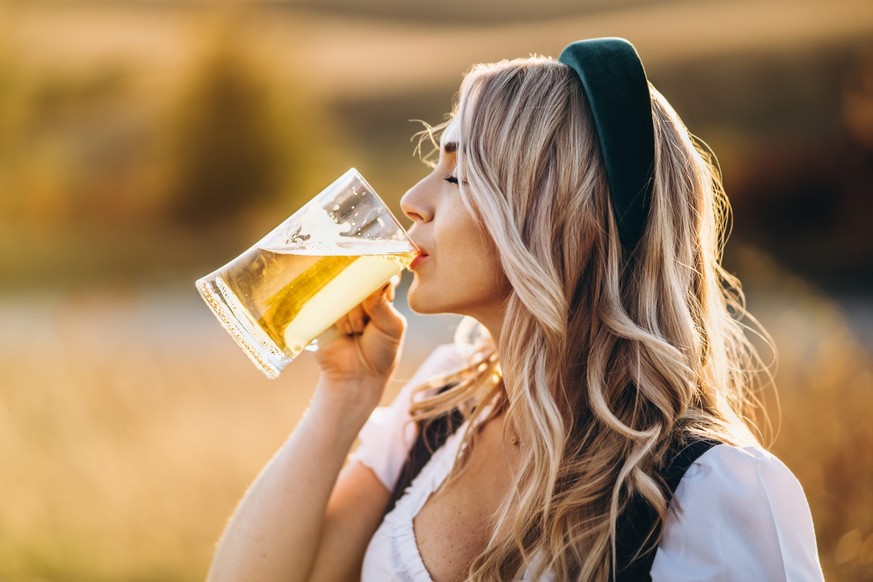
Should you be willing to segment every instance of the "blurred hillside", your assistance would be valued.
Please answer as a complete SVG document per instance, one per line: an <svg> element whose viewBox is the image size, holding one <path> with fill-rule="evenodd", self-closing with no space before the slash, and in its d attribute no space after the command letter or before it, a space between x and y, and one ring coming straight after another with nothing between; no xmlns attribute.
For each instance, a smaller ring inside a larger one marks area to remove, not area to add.
<svg viewBox="0 0 873 582"><path fill-rule="evenodd" d="M286 7L351 16L376 18L407 23L422 22L429 24L444 22L456 25L519 22L577 16L581 13L590 14L597 11L643 6L652 0L589 0L583 3L566 0L544 0L534 5L528 2L499 0L482 0L472 3L461 0L446 0L438 4L406 2L402 0L376 0L364 3L347 0L279 0L267 3L276 7Z"/></svg>
<svg viewBox="0 0 873 582"><path fill-rule="evenodd" d="M692 130L718 152L736 211L736 237L754 242L828 288L872 289L873 245L864 221L873 204L869 191L873 138L873 9L868 2L758 2L624 2L618 7L594 2L572 12L570 2L550 2L534 10L524 3L482 3L480 17L466 16L459 1L434 7L385 0L353 8L342 2L267 3L251 5L184 3L8 3L0 6L5 33L0 38L0 266L5 274L0 289L95 280L196 272L240 249L348 166L357 165L391 203L424 171L412 157L409 136L420 127L410 119L442 120L464 70L474 62L539 53L556 55L566 42L579 37L616 34L631 37L644 57L651 80L672 102ZM490 12L502 12L506 19L483 21Z"/></svg>

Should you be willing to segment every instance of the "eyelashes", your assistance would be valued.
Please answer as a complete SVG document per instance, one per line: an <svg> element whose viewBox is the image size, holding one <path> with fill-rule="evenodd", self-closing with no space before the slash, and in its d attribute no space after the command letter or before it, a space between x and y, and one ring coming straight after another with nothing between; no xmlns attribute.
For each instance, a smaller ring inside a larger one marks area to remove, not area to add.
<svg viewBox="0 0 873 582"><path fill-rule="evenodd" d="M451 184L458 185L459 183L457 177L449 175L444 178L444 180Z"/></svg>

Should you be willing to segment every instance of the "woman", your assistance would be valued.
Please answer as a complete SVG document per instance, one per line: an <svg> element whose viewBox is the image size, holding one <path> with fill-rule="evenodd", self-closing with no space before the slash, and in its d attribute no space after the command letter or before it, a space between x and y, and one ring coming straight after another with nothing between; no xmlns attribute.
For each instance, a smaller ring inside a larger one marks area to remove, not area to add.
<svg viewBox="0 0 873 582"><path fill-rule="evenodd" d="M414 312L465 314L458 342L437 349L387 409L375 409L396 365L405 330L405 319L392 307L393 286L376 293L336 325L347 334L316 352L322 374L309 408L297 428L246 494L223 536L210 571L212 579L327 580L633 580L821 580L810 513L801 488L787 468L761 447L747 420L753 411L753 373L760 362L738 319L746 316L739 282L719 266L727 206L712 159L694 141L666 100L648 83L633 46L621 39L598 39L570 44L558 61L540 57L475 66L465 78L450 121L442 129L438 164L400 202L414 224L409 233L424 252L415 262L407 301ZM356 437L362 443L343 467Z"/></svg>

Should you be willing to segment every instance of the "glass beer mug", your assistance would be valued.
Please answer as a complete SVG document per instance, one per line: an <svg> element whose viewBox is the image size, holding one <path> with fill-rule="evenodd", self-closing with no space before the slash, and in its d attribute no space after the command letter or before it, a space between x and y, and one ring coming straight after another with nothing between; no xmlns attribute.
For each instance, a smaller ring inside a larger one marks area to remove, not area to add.
<svg viewBox="0 0 873 582"><path fill-rule="evenodd" d="M267 378L275 379L285 366L305 349L315 347L318 338L338 320L393 277L400 274L420 252L388 208L357 170L352 168L249 249L227 264L197 281L197 289L225 328Z"/></svg>

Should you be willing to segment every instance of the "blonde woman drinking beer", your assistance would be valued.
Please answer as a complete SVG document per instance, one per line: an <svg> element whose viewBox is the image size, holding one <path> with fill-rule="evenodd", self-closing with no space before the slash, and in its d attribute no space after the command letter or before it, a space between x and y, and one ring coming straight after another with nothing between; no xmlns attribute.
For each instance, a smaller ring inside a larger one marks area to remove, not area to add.
<svg viewBox="0 0 873 582"><path fill-rule="evenodd" d="M400 206L413 223L409 234L421 249L407 300L415 312L464 314L456 343L439 347L387 408L376 408L398 360L407 323L392 305L392 286L370 297L336 325L345 335L316 352L322 373L304 418L246 494L221 539L209 574L212 580L617 580L821 580L810 509L792 472L759 444L751 419L755 373L761 364L739 321L746 316L740 283L720 266L727 203L712 156L690 134L665 98L648 82L635 49L622 39L596 39L570 44L558 60L538 57L475 66L465 77L449 123L427 131L439 140L439 158L432 171L404 195Z"/></svg>

